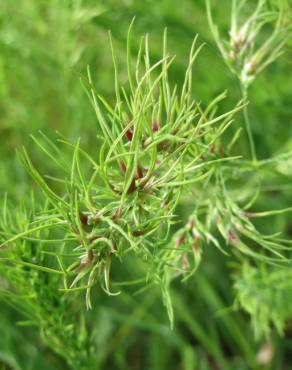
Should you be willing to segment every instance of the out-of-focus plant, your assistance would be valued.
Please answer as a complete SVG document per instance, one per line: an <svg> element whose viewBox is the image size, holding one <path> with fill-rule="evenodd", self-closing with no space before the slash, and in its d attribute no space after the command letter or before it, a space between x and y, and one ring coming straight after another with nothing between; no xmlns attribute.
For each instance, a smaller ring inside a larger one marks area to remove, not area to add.
<svg viewBox="0 0 292 370"><path fill-rule="evenodd" d="M256 4L255 8L250 15L245 17L245 5L248 9L248 1L233 0L232 5L229 36L229 41L222 40L217 28L213 21L210 4L210 0L207 0L207 11L209 23L211 30L217 45L223 57L230 69L239 79L243 87L247 89L254 80L256 76L264 70L267 66L273 62L284 52L286 43L291 35L291 18L283 1L278 1L278 7L270 8L267 0L261 0Z"/></svg>
<svg viewBox="0 0 292 370"><path fill-rule="evenodd" d="M31 196L29 210L26 206L27 199L17 209L12 212L6 197L2 203L1 235L13 233L21 228L28 236L14 241L12 249L8 246L2 246L1 255L1 277L6 282L1 284L0 291L6 302L22 315L22 320L18 322L19 327L37 327L44 342L57 353L64 358L72 369L84 369L94 368L96 363L95 352L91 339L87 332L84 316L81 309L83 305L72 295L71 299L67 299L63 292L58 289L60 279L63 275L62 271L54 268L50 268L52 256L46 249L47 243L55 243L50 238L50 226L40 220L49 209L49 204L39 208L33 196ZM32 226L35 230L32 234L27 232ZM58 256L59 268L62 269L62 263ZM63 256L62 249L58 255ZM64 239L61 243L69 242Z"/></svg>
<svg viewBox="0 0 292 370"><path fill-rule="evenodd" d="M211 9L211 0L206 0L208 20L215 41L225 61L229 68L237 77L240 83L243 96L247 101L248 97L248 88L255 79L265 68L276 60L285 50L285 45L291 36L291 26L292 18L285 1L278 1L276 6L270 7L268 0L259 0L254 8L247 17L244 9L249 7L247 0L232 0L232 4L229 36L228 40L223 39L219 33L218 29L213 20ZM247 133L249 141L252 158L255 162L257 158L255 146L248 114L246 107L244 113Z"/></svg>
<svg viewBox="0 0 292 370"><path fill-rule="evenodd" d="M284 268L280 269L272 266L261 266L260 269L245 263L241 268L241 274L235 279L235 288L237 295L237 306L242 307L251 315L255 332L256 338L268 337L274 326L280 334L283 335L286 324L292 315L292 301L291 272L291 268Z"/></svg>
<svg viewBox="0 0 292 370"><path fill-rule="evenodd" d="M222 38L213 20L210 0L206 0L208 20L214 38L224 60L229 68L239 81L244 101L248 99L249 87L263 70L285 52L285 46L291 37L291 10L287 3L280 0L272 3L266 0L259 0L256 4L252 4L245 0L232 0L230 27L228 41ZM243 307L251 316L256 338L269 337L274 326L282 336L286 322L291 318L290 298L291 294L291 286L289 282L290 269L277 264L266 264L265 257L261 257L255 265L245 262L239 266L239 272L235 277L236 307ZM239 209L236 205L225 198L224 203L228 202L232 210L234 223L232 229L237 231L228 235L232 243L238 243L238 233L249 239L249 246L258 243L268 249L272 248L274 253L284 253L290 250L290 241L283 242L277 234L264 237L256 231L250 220L254 217L264 217L292 210L290 208L273 212L265 212L255 213ZM291 160L291 151L263 160L257 160L255 143L253 138L247 106L243 106L243 111L252 159L250 166L254 168L253 175L257 184L253 199L245 209L249 208L256 201L262 190L261 182L268 178L272 179L274 175L278 176L282 174L290 178L289 164Z"/></svg>

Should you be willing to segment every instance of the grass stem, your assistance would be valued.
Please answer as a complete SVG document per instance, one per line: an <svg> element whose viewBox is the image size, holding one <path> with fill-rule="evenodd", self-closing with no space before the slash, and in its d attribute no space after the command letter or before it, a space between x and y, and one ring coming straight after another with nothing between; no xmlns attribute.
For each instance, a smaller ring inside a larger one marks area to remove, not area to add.
<svg viewBox="0 0 292 370"><path fill-rule="evenodd" d="M243 108L243 113L246 130L248 138L249 144L252 160L255 163L257 163L257 157L255 147L254 140L251 128L250 118L249 117L248 107L246 104ZM246 87L242 87L242 94L245 101L248 101L248 90Z"/></svg>

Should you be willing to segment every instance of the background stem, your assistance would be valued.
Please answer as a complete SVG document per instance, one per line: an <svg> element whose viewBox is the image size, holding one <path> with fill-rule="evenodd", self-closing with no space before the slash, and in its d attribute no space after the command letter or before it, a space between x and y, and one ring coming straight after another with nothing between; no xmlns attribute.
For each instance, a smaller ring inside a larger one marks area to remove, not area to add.
<svg viewBox="0 0 292 370"><path fill-rule="evenodd" d="M248 111L248 107L246 104L243 109L243 113L246 129L247 134L250 148L252 158L253 162L256 162L257 160L254 141L251 129L251 126ZM246 87L242 87L242 94L245 101L248 101L248 90Z"/></svg>

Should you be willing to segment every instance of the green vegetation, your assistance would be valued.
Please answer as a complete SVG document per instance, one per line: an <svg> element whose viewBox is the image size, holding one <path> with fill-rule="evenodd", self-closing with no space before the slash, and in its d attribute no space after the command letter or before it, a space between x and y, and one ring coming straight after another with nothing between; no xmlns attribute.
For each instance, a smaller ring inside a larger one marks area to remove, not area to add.
<svg viewBox="0 0 292 370"><path fill-rule="evenodd" d="M290 369L292 344L291 221L292 204L291 187L292 164L291 117L291 5L284 0L193 1L95 1L91 0L65 1L4 0L0 12L1 29L0 40L1 153L0 172L1 211L0 224L0 369L138 369L209 370Z"/></svg>

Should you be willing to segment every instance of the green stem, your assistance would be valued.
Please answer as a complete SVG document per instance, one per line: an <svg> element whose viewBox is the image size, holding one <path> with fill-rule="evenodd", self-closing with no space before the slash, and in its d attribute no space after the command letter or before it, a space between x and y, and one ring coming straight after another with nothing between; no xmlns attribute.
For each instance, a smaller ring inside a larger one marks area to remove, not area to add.
<svg viewBox="0 0 292 370"><path fill-rule="evenodd" d="M250 118L249 120L248 108L246 104L243 109L243 113L246 129L247 134L250 148L252 158L253 162L257 162L257 158L256 154L254 141L251 129ZM242 87L242 94L245 101L249 100L248 99L248 91L246 87Z"/></svg>

